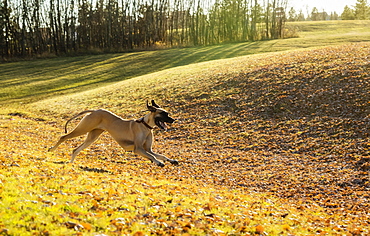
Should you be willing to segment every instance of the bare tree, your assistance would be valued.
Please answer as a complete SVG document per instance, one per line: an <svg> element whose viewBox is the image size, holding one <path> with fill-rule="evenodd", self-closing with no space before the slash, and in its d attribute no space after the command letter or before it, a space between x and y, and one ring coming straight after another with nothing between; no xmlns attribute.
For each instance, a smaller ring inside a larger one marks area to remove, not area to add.
<svg viewBox="0 0 370 236"><path fill-rule="evenodd" d="M2 29L0 36L1 54L3 58L18 56L33 56L45 53L58 55L91 52L114 52L153 48L159 45L166 47L216 44L226 42L235 42L282 37L281 33L285 20L285 10L286 0L11 0L1 0L0 11L0 25Z"/></svg>

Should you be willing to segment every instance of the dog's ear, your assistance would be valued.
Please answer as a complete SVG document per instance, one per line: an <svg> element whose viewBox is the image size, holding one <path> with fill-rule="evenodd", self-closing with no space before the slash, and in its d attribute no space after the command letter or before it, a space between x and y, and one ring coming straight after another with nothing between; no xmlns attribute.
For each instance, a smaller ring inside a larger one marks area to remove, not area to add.
<svg viewBox="0 0 370 236"><path fill-rule="evenodd" d="M153 106L157 108L160 108L160 106L156 104L154 100L151 101L152 105Z"/></svg>
<svg viewBox="0 0 370 236"><path fill-rule="evenodd" d="M156 107L149 105L149 103L147 100L147 109L152 112L155 112L157 110Z"/></svg>

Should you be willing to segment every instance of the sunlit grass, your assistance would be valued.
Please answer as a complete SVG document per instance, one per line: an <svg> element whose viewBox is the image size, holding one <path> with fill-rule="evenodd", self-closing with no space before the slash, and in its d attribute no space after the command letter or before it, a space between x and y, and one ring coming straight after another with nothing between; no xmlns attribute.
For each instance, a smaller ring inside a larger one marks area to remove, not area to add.
<svg viewBox="0 0 370 236"><path fill-rule="evenodd" d="M45 152L42 146L28 147L33 143L39 143L40 137L47 145L51 145L51 140L45 137L52 131L49 125L19 118L11 120L2 116L2 129L12 123L14 129L26 131L29 126L38 126L39 135L11 132L11 135L17 135L17 140L7 146L18 153L1 152L8 157L1 156L0 191L0 234L5 235L96 235L97 233L111 235L133 234L144 235L179 235L184 234L193 235L264 234L275 235L293 233L303 235L325 229L325 222L337 219L325 213L316 205L311 205L310 209L265 195L202 184L191 178L180 181L159 173L152 175L137 174L136 166L126 165L125 172L116 173L112 164L106 165L106 169L113 171L101 173L82 170L80 160L75 164L61 164L52 156ZM330 227L326 229L329 234L341 230ZM19 146L26 138L29 145ZM1 136L0 145L7 141Z"/></svg>

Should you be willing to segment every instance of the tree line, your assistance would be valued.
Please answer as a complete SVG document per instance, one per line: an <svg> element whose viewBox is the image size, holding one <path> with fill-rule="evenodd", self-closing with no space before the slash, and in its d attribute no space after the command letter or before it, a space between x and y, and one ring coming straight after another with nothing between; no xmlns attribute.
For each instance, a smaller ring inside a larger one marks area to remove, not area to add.
<svg viewBox="0 0 370 236"><path fill-rule="evenodd" d="M327 13L325 10L319 11L319 8L313 7L311 11L307 10L306 16L301 8L298 13L292 6L287 13L287 21L311 21L334 20L370 20L370 6L366 0L358 0L354 6L350 6L346 5L343 10L343 11L340 15L336 12Z"/></svg>
<svg viewBox="0 0 370 236"><path fill-rule="evenodd" d="M0 53L3 59L14 57L31 57L41 55L62 55L97 52L119 52L157 48L163 48L180 46L209 45L229 42L252 41L279 38L283 37L283 28L286 20L285 11L287 0L0 0Z"/></svg>
<svg viewBox="0 0 370 236"><path fill-rule="evenodd" d="M370 6L367 2L367 0L357 0L357 2L354 7L345 6L345 7L342 14L341 13L341 18L344 20L369 20L370 18Z"/></svg>

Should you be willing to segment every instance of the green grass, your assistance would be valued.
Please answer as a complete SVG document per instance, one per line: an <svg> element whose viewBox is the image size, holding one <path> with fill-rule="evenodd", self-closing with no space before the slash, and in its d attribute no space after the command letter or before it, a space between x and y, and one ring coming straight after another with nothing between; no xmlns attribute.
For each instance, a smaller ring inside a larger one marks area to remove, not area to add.
<svg viewBox="0 0 370 236"><path fill-rule="evenodd" d="M346 34L357 33L355 34L362 33L369 33L368 26L368 21L350 20L345 21L317 21L295 22L289 22L287 26L292 26L296 27L299 32L300 37L316 37L316 35L331 35Z"/></svg>
<svg viewBox="0 0 370 236"><path fill-rule="evenodd" d="M23 61L0 64L0 103L4 106L17 106L51 97L84 91L147 74L167 69L201 62L263 53L333 45L349 42L370 41L370 21L327 21L325 22L310 22L288 23L293 27L299 28L299 38L241 43L237 44L228 44L205 47L184 48L164 50L116 54L110 54L35 60L31 61Z"/></svg>

